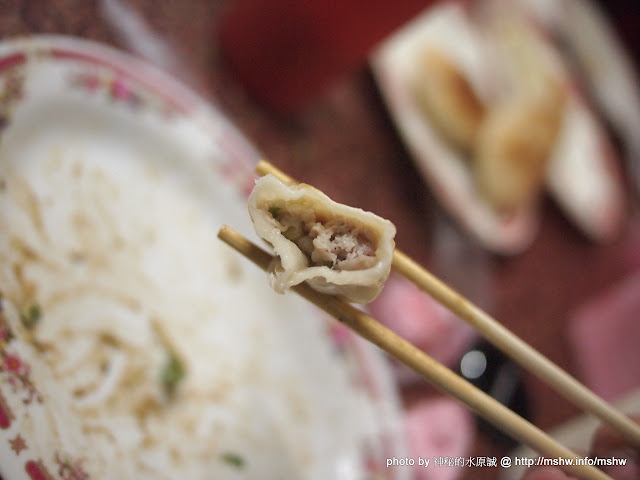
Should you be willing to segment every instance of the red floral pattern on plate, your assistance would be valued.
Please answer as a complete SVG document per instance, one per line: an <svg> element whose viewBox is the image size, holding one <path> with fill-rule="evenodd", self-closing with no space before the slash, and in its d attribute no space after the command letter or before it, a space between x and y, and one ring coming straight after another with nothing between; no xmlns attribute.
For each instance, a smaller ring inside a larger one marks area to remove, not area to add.
<svg viewBox="0 0 640 480"><path fill-rule="evenodd" d="M4 316L0 310L0 375L0 382L9 384L15 393L21 392L23 404L29 404L34 401L43 402L42 394L37 390L32 381L30 375L30 367L21 357L14 353L8 351L9 344L14 337ZM0 408L3 402L0 399Z"/></svg>
<svg viewBox="0 0 640 480"><path fill-rule="evenodd" d="M35 460L30 460L25 463L25 470L29 476L33 480L55 480L48 471L44 464L41 460L33 461Z"/></svg>

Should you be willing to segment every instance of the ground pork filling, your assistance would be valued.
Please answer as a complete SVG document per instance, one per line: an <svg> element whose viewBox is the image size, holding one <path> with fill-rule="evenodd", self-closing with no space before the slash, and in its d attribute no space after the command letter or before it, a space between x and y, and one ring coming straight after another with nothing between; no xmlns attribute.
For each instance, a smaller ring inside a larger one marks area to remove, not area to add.
<svg viewBox="0 0 640 480"><path fill-rule="evenodd" d="M317 266L321 265L337 270L357 270L369 268L376 264L375 252L377 247L371 239L373 235L364 228L352 225L341 219L322 219L306 212L300 215L288 212L283 212L281 208L273 207L269 210L285 237L294 242L309 259L311 265Z"/></svg>

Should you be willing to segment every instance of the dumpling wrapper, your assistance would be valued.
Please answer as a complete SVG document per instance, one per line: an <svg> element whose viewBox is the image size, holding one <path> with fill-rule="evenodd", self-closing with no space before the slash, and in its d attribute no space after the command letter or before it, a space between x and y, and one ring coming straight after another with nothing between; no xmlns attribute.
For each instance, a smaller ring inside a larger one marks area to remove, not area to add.
<svg viewBox="0 0 640 480"><path fill-rule="evenodd" d="M273 247L278 258L271 267L270 282L275 291L280 293L305 281L314 289L327 294L340 295L355 303L368 303L377 297L389 275L395 246L394 238L397 230L392 223L370 212L337 203L320 191L306 184L286 185L272 175L267 175L257 180L248 202L248 208L256 233Z"/></svg>

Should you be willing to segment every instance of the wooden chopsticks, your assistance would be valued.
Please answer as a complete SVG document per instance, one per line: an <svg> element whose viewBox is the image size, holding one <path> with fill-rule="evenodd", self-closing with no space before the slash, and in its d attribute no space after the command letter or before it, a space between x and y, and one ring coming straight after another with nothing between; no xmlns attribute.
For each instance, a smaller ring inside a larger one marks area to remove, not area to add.
<svg viewBox="0 0 640 480"><path fill-rule="evenodd" d="M566 372L503 326L497 321L430 273L397 248L393 258L393 269L413 283L437 301L473 327L486 339L521 366L535 375L585 412L591 413L616 431L632 446L640 449L640 426L631 420L595 394ZM255 170L260 175L272 174L285 183L294 183L293 179L282 172L268 162L261 160L257 165Z"/></svg>
<svg viewBox="0 0 640 480"><path fill-rule="evenodd" d="M548 458L563 458L569 462L560 467L571 474L587 480L602 480L611 478L593 466L576 464L575 459L583 458L557 442L544 432L483 392L371 317L339 297L321 294L304 283L293 288L296 292L328 313L363 337L376 345L424 377L427 381L461 401L486 420L515 439ZM640 447L640 427L597 396L574 378L501 325L497 321L435 277L405 254L395 249L392 268L451 311L471 325L490 342L523 367L536 375L576 405L613 427L633 446ZM219 238L266 271L274 257L225 225L219 232ZM296 181L265 161L260 161L256 167L256 172L261 175L272 174L285 183L292 183Z"/></svg>
<svg viewBox="0 0 640 480"><path fill-rule="evenodd" d="M450 370L404 339L371 317L339 297L322 294L314 290L305 283L293 287L294 291L323 310L421 375L432 384L461 401L486 420L515 439L548 458L563 458L571 462L580 457L576 453L556 442L553 438ZM218 234L219 238L264 270L266 271L274 257L227 226L223 226ZM591 465L568 465L561 467L569 473L585 480L613 480L609 476Z"/></svg>

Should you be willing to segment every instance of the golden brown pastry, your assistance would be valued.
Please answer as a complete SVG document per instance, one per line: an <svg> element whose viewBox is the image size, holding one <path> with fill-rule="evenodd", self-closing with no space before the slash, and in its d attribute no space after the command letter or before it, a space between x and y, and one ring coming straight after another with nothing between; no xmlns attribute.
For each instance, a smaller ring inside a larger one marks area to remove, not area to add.
<svg viewBox="0 0 640 480"><path fill-rule="evenodd" d="M534 94L524 93L501 105L489 110L478 132L473 165L477 187L486 200L499 212L512 212L533 202L542 188L546 170L563 123L565 99L565 93L561 85L550 80L544 93Z"/></svg>
<svg viewBox="0 0 640 480"><path fill-rule="evenodd" d="M464 151L470 150L474 142L476 134L485 112L485 106L476 94L471 84L461 69L443 53L434 49L426 49L418 59L417 74L413 82L413 91L419 106L435 129L448 141L456 147Z"/></svg>

